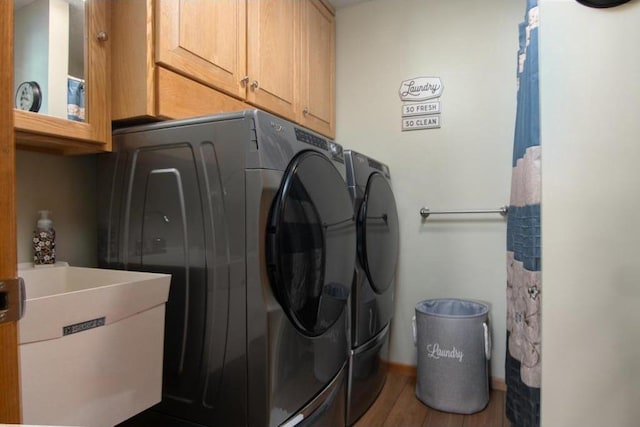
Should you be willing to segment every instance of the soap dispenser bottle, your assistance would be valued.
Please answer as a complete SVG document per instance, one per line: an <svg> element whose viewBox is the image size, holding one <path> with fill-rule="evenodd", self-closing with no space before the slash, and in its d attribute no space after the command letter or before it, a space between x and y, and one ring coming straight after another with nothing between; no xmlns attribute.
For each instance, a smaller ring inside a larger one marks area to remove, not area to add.
<svg viewBox="0 0 640 427"><path fill-rule="evenodd" d="M46 210L39 211L40 218L38 219L36 228L34 231L33 242L34 254L33 259L34 265L55 264L55 231L53 227L53 222L49 217L50 212Z"/></svg>

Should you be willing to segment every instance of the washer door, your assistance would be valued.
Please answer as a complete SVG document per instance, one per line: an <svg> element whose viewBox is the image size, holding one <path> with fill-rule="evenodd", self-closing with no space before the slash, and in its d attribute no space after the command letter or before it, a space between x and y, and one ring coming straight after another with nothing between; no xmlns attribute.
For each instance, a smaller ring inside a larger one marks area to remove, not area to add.
<svg viewBox="0 0 640 427"><path fill-rule="evenodd" d="M356 232L353 206L343 178L329 159L316 151L304 151L294 158L285 172L282 183L273 203L267 227L267 262L269 276L273 290L284 311L296 327L307 336L319 336L333 325L344 311L354 272L356 251Z"/></svg>
<svg viewBox="0 0 640 427"><path fill-rule="evenodd" d="M387 180L382 174L375 172L369 177L358 217L358 254L360 262L374 291L381 294L390 287L393 281L397 263L399 240L398 218L395 200L390 186Z"/></svg>

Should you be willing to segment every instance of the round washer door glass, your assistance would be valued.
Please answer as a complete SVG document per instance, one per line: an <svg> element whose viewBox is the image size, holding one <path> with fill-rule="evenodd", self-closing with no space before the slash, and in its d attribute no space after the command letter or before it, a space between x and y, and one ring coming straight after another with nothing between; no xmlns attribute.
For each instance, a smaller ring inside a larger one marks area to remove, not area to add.
<svg viewBox="0 0 640 427"><path fill-rule="evenodd" d="M392 284L397 264L399 237L398 218L395 200L390 185L383 175L376 172L369 177L358 217L358 253L361 264L374 291L381 293L387 290Z"/></svg>
<svg viewBox="0 0 640 427"><path fill-rule="evenodd" d="M354 272L356 253L356 230L352 203L343 178L329 159L316 151L304 151L294 158L285 172L282 183L273 203L267 229L267 264L272 287L285 312L297 328L307 335L318 336L331 327L344 311Z"/></svg>

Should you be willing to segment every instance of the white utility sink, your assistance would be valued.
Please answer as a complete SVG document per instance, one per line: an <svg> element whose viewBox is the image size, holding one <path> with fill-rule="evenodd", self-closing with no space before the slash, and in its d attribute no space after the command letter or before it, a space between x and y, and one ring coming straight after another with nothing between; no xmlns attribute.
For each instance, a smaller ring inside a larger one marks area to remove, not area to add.
<svg viewBox="0 0 640 427"><path fill-rule="evenodd" d="M111 427L159 402L161 398L165 304L169 295L170 275L127 271L74 267L63 264L34 268L29 264L18 266L18 274L25 280L26 300L25 313L19 324L23 412L23 422L27 424L76 425L91 427Z"/></svg>

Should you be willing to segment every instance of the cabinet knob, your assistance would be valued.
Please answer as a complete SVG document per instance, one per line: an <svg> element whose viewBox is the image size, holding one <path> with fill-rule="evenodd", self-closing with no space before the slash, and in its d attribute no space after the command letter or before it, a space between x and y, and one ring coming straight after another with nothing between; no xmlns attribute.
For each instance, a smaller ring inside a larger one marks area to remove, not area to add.
<svg viewBox="0 0 640 427"><path fill-rule="evenodd" d="M254 80L251 84L251 88L255 90L257 90L259 87L259 82L256 80Z"/></svg>
<svg viewBox="0 0 640 427"><path fill-rule="evenodd" d="M309 110L308 107L305 107L302 112L305 116L309 114Z"/></svg>
<svg viewBox="0 0 640 427"><path fill-rule="evenodd" d="M244 87L248 84L249 80L249 76L244 76L240 81L240 82L242 86L243 87Z"/></svg>
<svg viewBox="0 0 640 427"><path fill-rule="evenodd" d="M107 41L108 39L108 35L106 32L102 31L101 31L97 33L96 37L98 41L103 42Z"/></svg>

